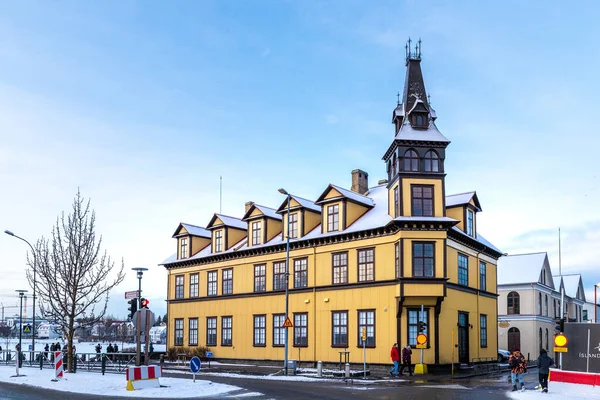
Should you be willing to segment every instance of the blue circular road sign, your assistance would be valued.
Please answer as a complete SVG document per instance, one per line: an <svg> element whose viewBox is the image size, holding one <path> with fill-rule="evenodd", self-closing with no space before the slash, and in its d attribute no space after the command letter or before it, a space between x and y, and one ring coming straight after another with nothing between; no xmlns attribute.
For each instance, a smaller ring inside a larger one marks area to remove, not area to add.
<svg viewBox="0 0 600 400"><path fill-rule="evenodd" d="M190 369L193 374L194 372L194 374L199 372L201 368L201 360L196 356L195 356L191 358L190 363Z"/></svg>

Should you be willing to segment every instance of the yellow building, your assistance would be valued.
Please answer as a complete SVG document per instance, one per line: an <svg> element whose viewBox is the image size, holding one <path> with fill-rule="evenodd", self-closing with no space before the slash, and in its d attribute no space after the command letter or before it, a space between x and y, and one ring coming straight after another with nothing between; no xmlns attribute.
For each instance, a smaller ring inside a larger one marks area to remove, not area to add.
<svg viewBox="0 0 600 400"><path fill-rule="evenodd" d="M248 202L242 219L215 214L205 227L181 223L172 236L177 239L177 253L163 263L168 272L168 347L208 346L217 358L283 360L285 335L286 237L290 238L289 273L289 317L293 325L289 330L289 360L337 362L341 351L349 351L350 362L363 362L361 332L366 331L366 359L368 363L390 363L390 348L397 341L401 348L408 343L414 347L420 324L428 339L423 362L434 366L497 357L497 260L502 253L477 233L477 215L482 209L475 192L446 196L444 159L448 141L435 126L436 114L428 104L418 51L407 54L407 70L403 101L392 111L395 136L383 158L387 167L388 179L368 188L368 174L360 170L352 170L352 189L348 190L331 184L313 201L291 194L275 209ZM413 352L413 362L419 362L419 352Z"/></svg>

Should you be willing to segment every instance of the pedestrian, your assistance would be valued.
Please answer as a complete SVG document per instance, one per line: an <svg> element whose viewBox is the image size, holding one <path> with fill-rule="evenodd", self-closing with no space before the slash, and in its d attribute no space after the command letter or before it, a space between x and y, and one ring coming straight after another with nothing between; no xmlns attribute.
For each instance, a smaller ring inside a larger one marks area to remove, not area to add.
<svg viewBox="0 0 600 400"><path fill-rule="evenodd" d="M393 363L393 366L389 373L392 376L399 376L398 367L399 369L399 361L400 357L398 349L398 344L394 343L393 347L392 345L390 356Z"/></svg>
<svg viewBox="0 0 600 400"><path fill-rule="evenodd" d="M118 350L118 345L115 343L114 347L113 345L114 349L115 354L116 353L120 350Z"/></svg>
<svg viewBox="0 0 600 400"><path fill-rule="evenodd" d="M47 360L48 358L49 346L46 342L46 344L44 348L44 356Z"/></svg>
<svg viewBox="0 0 600 400"><path fill-rule="evenodd" d="M548 384L549 370L552 365L554 365L554 360L547 355L547 351L545 349L541 349L537 362L539 377L539 382L542 388L542 392L547 393L548 391Z"/></svg>
<svg viewBox="0 0 600 400"><path fill-rule="evenodd" d="M99 342L95 347L96 355L96 360L99 360L100 358L100 354L102 347Z"/></svg>
<svg viewBox="0 0 600 400"><path fill-rule="evenodd" d="M113 353L114 351L114 347L113 349L112 343L108 343L110 344L107 347L106 352L109 353Z"/></svg>
<svg viewBox="0 0 600 400"><path fill-rule="evenodd" d="M527 372L527 365L526 361L524 357L521 353L519 348L515 348L513 352L509 358L509 364L511 368L511 375L512 391L517 391L517 383L520 383L520 389L525 390L523 379L523 374Z"/></svg>
<svg viewBox="0 0 600 400"><path fill-rule="evenodd" d="M411 347L408 343L402 350L402 360L403 364L400 371L400 374L403 374L404 368L408 368L409 375L411 376L413 375L412 370L412 349Z"/></svg>

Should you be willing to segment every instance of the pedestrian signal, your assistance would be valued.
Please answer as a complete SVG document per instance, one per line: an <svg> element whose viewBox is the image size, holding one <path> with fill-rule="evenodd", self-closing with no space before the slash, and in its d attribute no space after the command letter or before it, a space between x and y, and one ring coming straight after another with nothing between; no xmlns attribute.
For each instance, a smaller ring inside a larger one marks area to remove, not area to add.
<svg viewBox="0 0 600 400"><path fill-rule="evenodd" d="M129 314L128 312L128 317L131 321L137 311L137 303L138 299L136 298L129 300L128 303L130 305L128 308Z"/></svg>

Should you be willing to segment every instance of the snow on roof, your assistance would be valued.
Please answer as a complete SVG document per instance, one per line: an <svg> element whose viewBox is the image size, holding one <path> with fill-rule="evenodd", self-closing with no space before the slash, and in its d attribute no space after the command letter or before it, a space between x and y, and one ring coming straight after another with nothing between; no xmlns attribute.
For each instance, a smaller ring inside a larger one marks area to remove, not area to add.
<svg viewBox="0 0 600 400"><path fill-rule="evenodd" d="M438 142L451 143L448 139L444 137L438 129L433 121L430 121L429 125L427 129L414 129L410 123L408 122L408 118L406 118L397 134L395 138L397 140L427 141L434 141Z"/></svg>
<svg viewBox="0 0 600 400"><path fill-rule="evenodd" d="M420 217L410 216L402 216L394 218L395 221L404 222L424 221L427 222L453 222L457 223L460 222L456 220L448 217L424 217L418 216Z"/></svg>
<svg viewBox="0 0 600 400"><path fill-rule="evenodd" d="M276 213L276 210L272 208L256 204L253 204L253 206L260 210L267 217L279 220L282 220L282 216Z"/></svg>
<svg viewBox="0 0 600 400"><path fill-rule="evenodd" d="M217 214L214 215L219 218L223 223L225 226L229 226L232 227L246 230L247 228L247 223L237 218L224 215L215 213Z"/></svg>
<svg viewBox="0 0 600 400"><path fill-rule="evenodd" d="M471 200L475 194L474 190L473 192L469 192L457 194L450 195L446 196L446 207L450 207L460 205L468 204Z"/></svg>
<svg viewBox="0 0 600 400"><path fill-rule="evenodd" d="M317 205L312 201L295 195L291 195L291 198L295 200L303 207L312 210L316 211L321 214L321 207Z"/></svg>
<svg viewBox="0 0 600 400"><path fill-rule="evenodd" d="M205 228L190 224L185 223L181 223L182 226L187 230L189 234L196 236L202 237L211 238L211 234L209 230L205 229Z"/></svg>
<svg viewBox="0 0 600 400"><path fill-rule="evenodd" d="M457 227L455 226L451 228L460 234L475 240L493 250L499 253L503 254L503 252L496 247L490 242L481 235L478 232L476 237L471 237L473 236L468 235Z"/></svg>
<svg viewBox="0 0 600 400"><path fill-rule="evenodd" d="M541 272L544 266L547 255L546 251L540 253L536 253L512 255L502 257L498 260L497 269L497 285L527 283L535 283L539 282Z"/></svg>
<svg viewBox="0 0 600 400"><path fill-rule="evenodd" d="M581 278L581 274L572 274L568 275L562 275L564 286L565 294L573 299L577 298L577 293L580 287ZM586 296L582 293L584 301Z"/></svg>
<svg viewBox="0 0 600 400"><path fill-rule="evenodd" d="M177 261L177 253L174 253L158 265L164 265Z"/></svg>
<svg viewBox="0 0 600 400"><path fill-rule="evenodd" d="M356 202L367 206L372 207L374 204L372 199L368 197L347 189L345 189L336 185L330 184L329 186L340 192L343 196Z"/></svg>
<svg viewBox="0 0 600 400"><path fill-rule="evenodd" d="M553 276L553 281L555 289L555 290L560 291L560 288L561 276Z"/></svg>

